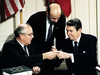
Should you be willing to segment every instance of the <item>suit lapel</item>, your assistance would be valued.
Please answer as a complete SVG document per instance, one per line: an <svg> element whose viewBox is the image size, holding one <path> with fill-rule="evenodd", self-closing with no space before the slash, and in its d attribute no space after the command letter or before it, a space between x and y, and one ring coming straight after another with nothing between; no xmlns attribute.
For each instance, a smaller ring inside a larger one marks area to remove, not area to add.
<svg viewBox="0 0 100 75"><path fill-rule="evenodd" d="M71 50L70 48L71 53L74 52L74 48L72 42L72 40L70 40L70 43L69 43L71 47L70 46Z"/></svg>
<svg viewBox="0 0 100 75"><path fill-rule="evenodd" d="M17 51L23 55L25 56L25 52L22 47L17 41L15 38L14 42L15 41L17 47Z"/></svg>
<svg viewBox="0 0 100 75"><path fill-rule="evenodd" d="M71 53L75 52L74 51L73 44L72 45L72 40L71 40L68 38L65 42L64 44L66 45L65 48L66 48L66 52Z"/></svg>
<svg viewBox="0 0 100 75"><path fill-rule="evenodd" d="M44 14L45 16L43 16L43 25L41 25L42 31L42 36L45 43L46 30L46 13Z"/></svg>
<svg viewBox="0 0 100 75"><path fill-rule="evenodd" d="M81 36L78 48L79 51L82 51L83 47L84 49L83 45L86 44L85 36L82 32L81 35Z"/></svg>

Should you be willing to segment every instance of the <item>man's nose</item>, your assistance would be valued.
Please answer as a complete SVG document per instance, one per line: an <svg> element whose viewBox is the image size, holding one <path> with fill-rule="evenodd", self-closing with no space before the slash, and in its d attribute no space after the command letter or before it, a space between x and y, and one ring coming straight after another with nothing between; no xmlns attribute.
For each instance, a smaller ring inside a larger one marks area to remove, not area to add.
<svg viewBox="0 0 100 75"><path fill-rule="evenodd" d="M30 36L33 38L34 38L34 35Z"/></svg>
<svg viewBox="0 0 100 75"><path fill-rule="evenodd" d="M70 35L70 33L71 32L67 31L67 35Z"/></svg>
<svg viewBox="0 0 100 75"><path fill-rule="evenodd" d="M59 20L57 19L53 20L56 22Z"/></svg>

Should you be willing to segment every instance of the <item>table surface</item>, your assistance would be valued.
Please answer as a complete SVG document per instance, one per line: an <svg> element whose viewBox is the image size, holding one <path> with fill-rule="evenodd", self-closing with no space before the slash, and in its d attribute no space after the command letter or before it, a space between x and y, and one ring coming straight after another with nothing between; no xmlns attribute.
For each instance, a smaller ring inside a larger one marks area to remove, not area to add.
<svg viewBox="0 0 100 75"><path fill-rule="evenodd" d="M100 75L100 71L99 71L95 69L79 69L77 70L61 70L47 71L42 71L37 75ZM34 75L34 74L33 73L33 75Z"/></svg>
<svg viewBox="0 0 100 75"><path fill-rule="evenodd" d="M36 75L100 75L100 71L99 71L95 69L79 69L75 70L57 70L49 71L51 70L47 71L42 71L38 74ZM37 74L33 74L31 75L35 75ZM1 72L0 75L2 75Z"/></svg>

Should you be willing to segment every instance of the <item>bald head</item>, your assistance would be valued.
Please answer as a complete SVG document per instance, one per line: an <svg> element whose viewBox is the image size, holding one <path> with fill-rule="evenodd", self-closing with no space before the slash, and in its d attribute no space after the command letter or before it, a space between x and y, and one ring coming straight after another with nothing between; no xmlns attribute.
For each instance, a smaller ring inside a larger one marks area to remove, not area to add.
<svg viewBox="0 0 100 75"><path fill-rule="evenodd" d="M25 28L26 27L32 27L30 25L26 24L20 24L17 28L21 27Z"/></svg>
<svg viewBox="0 0 100 75"><path fill-rule="evenodd" d="M54 3L50 5L50 14L55 15L61 15L61 9L59 4L55 3Z"/></svg>
<svg viewBox="0 0 100 75"><path fill-rule="evenodd" d="M53 22L57 22L58 21L60 16L61 16L61 9L60 5L56 3L51 3L53 4L50 4L47 10L47 16L49 16L50 21Z"/></svg>

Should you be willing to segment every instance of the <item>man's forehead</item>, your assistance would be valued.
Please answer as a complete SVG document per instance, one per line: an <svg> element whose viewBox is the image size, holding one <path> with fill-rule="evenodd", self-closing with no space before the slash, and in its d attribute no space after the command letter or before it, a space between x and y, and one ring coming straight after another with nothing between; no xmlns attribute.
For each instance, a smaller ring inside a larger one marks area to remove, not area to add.
<svg viewBox="0 0 100 75"><path fill-rule="evenodd" d="M59 19L60 15L50 15L50 17L55 19Z"/></svg>

